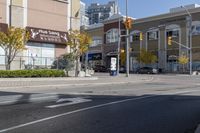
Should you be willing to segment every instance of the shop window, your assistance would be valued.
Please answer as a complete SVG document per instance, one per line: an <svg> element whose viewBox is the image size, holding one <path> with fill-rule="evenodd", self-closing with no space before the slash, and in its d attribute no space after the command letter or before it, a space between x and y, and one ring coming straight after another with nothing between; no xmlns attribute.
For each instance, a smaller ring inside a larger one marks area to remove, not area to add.
<svg viewBox="0 0 200 133"><path fill-rule="evenodd" d="M106 42L109 43L113 43L118 42L118 35L119 37L118 29L113 29L109 30L106 34Z"/></svg>

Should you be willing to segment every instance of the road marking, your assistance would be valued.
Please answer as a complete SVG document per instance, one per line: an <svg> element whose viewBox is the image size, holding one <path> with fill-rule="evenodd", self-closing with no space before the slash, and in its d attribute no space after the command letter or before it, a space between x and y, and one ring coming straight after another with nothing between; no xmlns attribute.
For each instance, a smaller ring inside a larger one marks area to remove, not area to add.
<svg viewBox="0 0 200 133"><path fill-rule="evenodd" d="M128 99L116 101L115 102L111 102L103 104L93 106L89 107L76 110L69 112L64 113L49 117L45 118L30 122L23 124L22 124L8 128L0 130L0 133L8 132L9 131L24 127L28 126L42 122L49 120L50 120L61 117L66 116L68 115L77 113L90 110L93 109L107 106L117 104L126 102L131 101L143 99L148 98L156 97L156 95L152 95L154 96L146 96L135 98Z"/></svg>
<svg viewBox="0 0 200 133"><path fill-rule="evenodd" d="M86 102L89 102L93 100L81 98L64 98L66 99L62 98L64 99L60 99L55 103L68 102L68 103L57 104L55 105L46 106L46 108L56 108L66 106L78 104Z"/></svg>

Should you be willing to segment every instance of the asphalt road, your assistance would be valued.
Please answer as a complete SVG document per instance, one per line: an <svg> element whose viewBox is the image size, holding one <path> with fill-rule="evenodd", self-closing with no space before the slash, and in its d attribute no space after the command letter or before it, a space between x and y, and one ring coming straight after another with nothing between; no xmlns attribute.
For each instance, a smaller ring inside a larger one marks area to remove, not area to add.
<svg viewBox="0 0 200 133"><path fill-rule="evenodd" d="M64 95L60 96L61 99L70 98L77 98L90 99L90 101L72 105L63 106L55 108L48 108L48 106L61 104L70 102L62 101L56 103L56 101L37 103L25 103L27 102L12 105L0 106L0 133L4 132L13 133L188 133L193 132L200 120L200 96L180 95L176 95L146 95L137 97L103 96L80 96Z"/></svg>
<svg viewBox="0 0 200 133"><path fill-rule="evenodd" d="M162 75L154 78L157 80L141 83L131 83L99 85L75 86L63 86L59 88L51 88L47 87L35 88L23 88L21 92L19 88L11 90L2 89L0 92L0 133L194 133L195 130L200 122L200 90L199 77L165 76L164 78Z"/></svg>

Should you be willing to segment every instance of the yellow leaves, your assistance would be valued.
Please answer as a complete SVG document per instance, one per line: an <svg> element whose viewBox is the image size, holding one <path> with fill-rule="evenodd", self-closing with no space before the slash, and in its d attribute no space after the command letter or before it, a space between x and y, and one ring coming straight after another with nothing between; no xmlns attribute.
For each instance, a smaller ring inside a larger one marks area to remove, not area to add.
<svg viewBox="0 0 200 133"><path fill-rule="evenodd" d="M24 29L21 28L9 27L7 33L0 32L0 38L1 46L6 47L8 47L15 50L24 50L26 41L28 41L28 40L30 36L28 32Z"/></svg>
<svg viewBox="0 0 200 133"><path fill-rule="evenodd" d="M187 56L183 55L178 58L179 63L183 65L188 63L189 62L189 58Z"/></svg>
<svg viewBox="0 0 200 133"><path fill-rule="evenodd" d="M67 45L69 45L74 53L75 55L79 56L88 51L89 45L91 44L92 40L91 38L87 33L78 31L79 30L75 30L73 31L69 31L68 34L69 32L68 36L68 40Z"/></svg>
<svg viewBox="0 0 200 133"><path fill-rule="evenodd" d="M138 61L143 62L141 63L148 64L155 63L157 60L157 56L156 56L150 52L149 52L144 49L143 48L140 52L140 56L138 57Z"/></svg>

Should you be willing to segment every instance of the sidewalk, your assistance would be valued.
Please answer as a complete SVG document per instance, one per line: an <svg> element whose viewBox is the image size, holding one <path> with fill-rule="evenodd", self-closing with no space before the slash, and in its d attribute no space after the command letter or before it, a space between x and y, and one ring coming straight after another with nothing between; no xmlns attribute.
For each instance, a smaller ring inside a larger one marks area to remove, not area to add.
<svg viewBox="0 0 200 133"><path fill-rule="evenodd" d="M149 81L153 79L153 77L149 75L131 75L128 77L127 77L123 74L119 76L109 76L105 74L105 75L96 76L92 77L76 77L78 78L73 77L55 78L0 78L0 90L4 88L10 88L29 87L34 87L41 86L39 87L46 86L69 86L94 85L114 84L127 83L134 83L138 82Z"/></svg>

